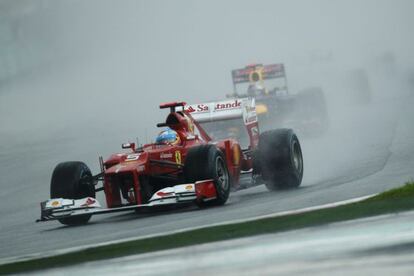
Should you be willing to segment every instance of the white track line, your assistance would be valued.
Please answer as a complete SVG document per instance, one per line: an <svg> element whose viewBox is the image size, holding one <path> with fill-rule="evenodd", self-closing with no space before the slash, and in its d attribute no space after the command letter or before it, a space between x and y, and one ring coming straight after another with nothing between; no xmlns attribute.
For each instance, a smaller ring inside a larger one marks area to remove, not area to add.
<svg viewBox="0 0 414 276"><path fill-rule="evenodd" d="M105 242L89 245L79 246L65 249L61 249L27 255L18 257L6 258L0 260L0 265L10 263L21 261L37 259L54 256L62 255L67 253L71 253L87 249L116 244L119 243L136 241L150 238L166 236L185 232L213 227L217 226L221 226L239 223L255 221L268 218L272 218L284 216L304 213L317 210L332 208L365 200L378 194L372 194L365 196L351 199L327 204L310 207L294 210L281 212L244 219L239 219L223 222L200 226L187 228L155 234L147 235L136 238L130 238L120 239L113 241Z"/></svg>

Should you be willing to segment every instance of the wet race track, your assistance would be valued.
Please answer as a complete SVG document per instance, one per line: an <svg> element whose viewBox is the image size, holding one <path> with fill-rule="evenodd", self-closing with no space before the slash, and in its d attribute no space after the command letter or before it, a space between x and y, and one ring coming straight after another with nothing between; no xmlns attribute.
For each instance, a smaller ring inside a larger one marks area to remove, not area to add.
<svg viewBox="0 0 414 276"><path fill-rule="evenodd" d="M167 274L176 275L192 275L196 270L198 275L210 275L214 273L225 275L373 275L412 275L414 270L412 263L414 242L414 226L411 222L414 215L413 211L396 215L394 214L345 222L281 233L264 235L199 245L150 253L129 256L102 261L90 262L62 269L53 269L42 271L42 275L64 275L83 274L93 272L100 275L111 275L115 274L130 275L163 275Z"/></svg>
<svg viewBox="0 0 414 276"><path fill-rule="evenodd" d="M414 126L411 121L412 113L409 109L414 103L412 96L406 96L404 101L398 98L390 100L379 100L367 106L344 107L344 112L331 113L331 127L324 137L308 139L301 139L305 166L305 175L301 188L288 191L268 192L264 186L260 186L232 193L226 206L201 210L195 207L188 207L170 211L136 214L132 212L95 216L86 226L72 227L64 227L57 222L35 223L40 214L39 202L49 197L49 183L51 173L56 163L65 160L85 160L96 173L98 153L86 150L82 143L90 143L89 138L79 139L71 139L60 134L34 140L29 137L22 137L2 143L0 150L1 201L0 218L0 258L4 261L14 258L74 247L91 245L98 243L161 233L170 231L252 217L339 201L380 192L401 185L406 181L414 178ZM109 147L102 138L93 148ZM118 150L114 145L110 145L109 152ZM102 195L98 198L104 204Z"/></svg>

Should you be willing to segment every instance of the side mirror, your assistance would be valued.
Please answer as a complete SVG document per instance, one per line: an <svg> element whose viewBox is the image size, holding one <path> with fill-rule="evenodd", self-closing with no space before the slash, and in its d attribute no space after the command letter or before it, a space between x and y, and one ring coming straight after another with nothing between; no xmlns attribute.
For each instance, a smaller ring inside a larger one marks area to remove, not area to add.
<svg viewBox="0 0 414 276"><path fill-rule="evenodd" d="M135 150L135 143L123 143L122 145L122 149L127 149L129 148L133 150L134 152Z"/></svg>

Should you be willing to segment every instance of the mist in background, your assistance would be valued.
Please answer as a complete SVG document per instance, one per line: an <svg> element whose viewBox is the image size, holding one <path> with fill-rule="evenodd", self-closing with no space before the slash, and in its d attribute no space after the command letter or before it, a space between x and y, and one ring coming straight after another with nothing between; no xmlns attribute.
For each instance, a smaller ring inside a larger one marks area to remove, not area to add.
<svg viewBox="0 0 414 276"><path fill-rule="evenodd" d="M170 101L202 102L220 99L232 91L231 70L252 63L285 63L291 93L310 86L322 86L325 92L332 125L344 124L342 128L336 128L335 138L311 142L305 161L321 162L320 153L332 150L332 158L342 159L341 168L357 161L354 154L363 148L356 145L360 140L355 138L360 129L365 129L364 138L380 135L389 140L399 105L383 105L384 102L392 103L412 93L414 77L414 40L412 34L414 2L409 0L358 0L220 1L158 1L91 1L70 0L66 1L20 1L2 0L0 5L0 152L4 157L13 152L38 154L48 158L44 179L48 179L55 162L67 160L85 160L96 170L98 154L106 155L119 150L120 143L135 140L138 136L140 143L151 142L158 131L154 125L164 120L167 112L158 110L159 103ZM355 89L350 83L355 74L362 75L368 80L371 100L368 107L359 107L347 98L350 90ZM311 175L310 181L315 181L324 170L308 171ZM339 144L348 158L336 156ZM365 118L371 118L369 125L375 130L366 129ZM7 157L15 163L18 157Z"/></svg>

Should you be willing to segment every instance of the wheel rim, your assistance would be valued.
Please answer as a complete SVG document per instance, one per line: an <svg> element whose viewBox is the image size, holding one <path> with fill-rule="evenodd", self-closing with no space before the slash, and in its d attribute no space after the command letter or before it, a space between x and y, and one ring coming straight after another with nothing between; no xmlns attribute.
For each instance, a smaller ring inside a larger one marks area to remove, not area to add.
<svg viewBox="0 0 414 276"><path fill-rule="evenodd" d="M294 141L292 146L293 148L293 163L296 170L300 172L302 171L302 166L303 162L301 152L299 143L296 142L298 141Z"/></svg>
<svg viewBox="0 0 414 276"><path fill-rule="evenodd" d="M220 187L222 191L226 191L228 189L229 183L229 178L228 171L226 170L224 162L222 158L220 157L219 156L216 160L216 165L217 181L218 187Z"/></svg>

